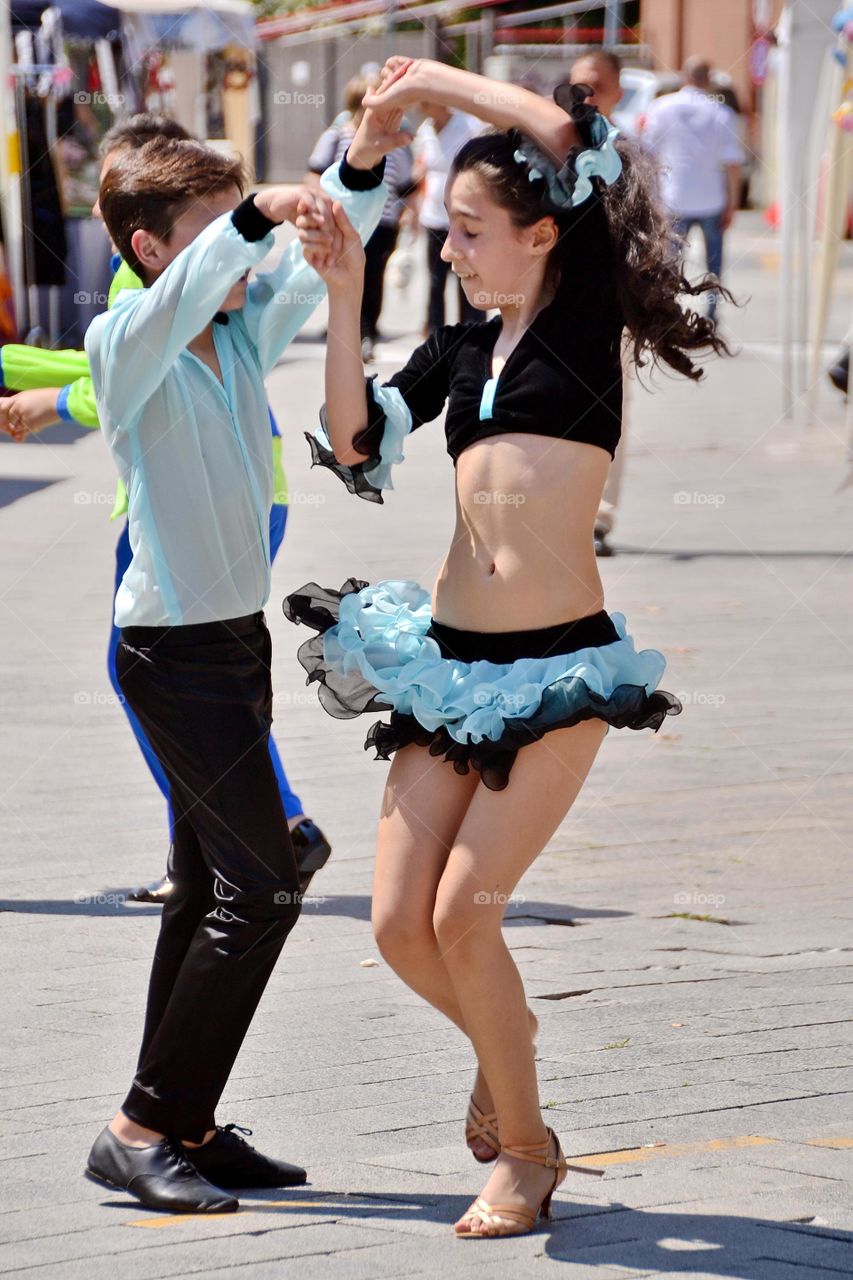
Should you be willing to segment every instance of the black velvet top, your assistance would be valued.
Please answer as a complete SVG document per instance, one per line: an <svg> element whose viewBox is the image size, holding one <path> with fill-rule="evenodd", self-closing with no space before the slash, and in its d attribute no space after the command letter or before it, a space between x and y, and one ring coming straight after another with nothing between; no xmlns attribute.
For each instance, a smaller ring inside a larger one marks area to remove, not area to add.
<svg viewBox="0 0 853 1280"><path fill-rule="evenodd" d="M573 228L566 232L560 279L554 300L537 315L508 357L497 379L491 378L491 357L503 323L499 316L488 322L444 326L416 349L406 366L383 385L398 389L412 415L413 430L439 416L447 402L445 429L448 451L454 462L471 443L506 433L521 433L574 440L604 448L613 458L621 433L622 399L621 339L624 325L604 212L598 199L577 214ZM368 426L353 439L354 448L367 455L364 463L349 469L341 466L309 435L315 461L335 469L351 490L375 502L383 499L361 473L377 463L386 417L371 392L374 379L368 379Z"/></svg>

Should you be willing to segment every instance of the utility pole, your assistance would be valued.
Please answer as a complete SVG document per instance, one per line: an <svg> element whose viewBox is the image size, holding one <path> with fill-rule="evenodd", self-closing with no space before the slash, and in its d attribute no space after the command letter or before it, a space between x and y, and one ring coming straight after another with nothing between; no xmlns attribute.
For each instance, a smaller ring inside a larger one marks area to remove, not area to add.
<svg viewBox="0 0 853 1280"><path fill-rule="evenodd" d="M607 0L605 8L604 47L611 47L617 45L620 41L624 8L624 0Z"/></svg>
<svg viewBox="0 0 853 1280"><path fill-rule="evenodd" d="M676 66L679 71L683 66L685 58L685 43L684 39L685 23L685 0L677 0L676 9L676 37L675 41L676 57Z"/></svg>

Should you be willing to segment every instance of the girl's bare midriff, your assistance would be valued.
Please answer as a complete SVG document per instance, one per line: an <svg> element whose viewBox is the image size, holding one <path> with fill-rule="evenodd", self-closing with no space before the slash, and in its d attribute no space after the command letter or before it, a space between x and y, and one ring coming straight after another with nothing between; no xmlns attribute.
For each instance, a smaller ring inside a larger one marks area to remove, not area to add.
<svg viewBox="0 0 853 1280"><path fill-rule="evenodd" d="M467 447L458 458L456 469L456 526L451 547L436 580L433 595L433 617L450 627L477 631L516 631L548 627L596 613L605 605L593 544L594 524L609 465L610 454L597 446L555 438L515 433L491 437Z"/></svg>

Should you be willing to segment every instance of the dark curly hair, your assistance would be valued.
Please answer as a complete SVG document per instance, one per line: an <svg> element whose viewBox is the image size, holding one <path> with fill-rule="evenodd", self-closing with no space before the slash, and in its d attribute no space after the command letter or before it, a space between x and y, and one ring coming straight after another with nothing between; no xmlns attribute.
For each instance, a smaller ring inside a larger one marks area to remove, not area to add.
<svg viewBox="0 0 853 1280"><path fill-rule="evenodd" d="M494 203L508 211L514 225L524 228L551 214L560 234L548 264L554 283L572 290L572 305L583 308L583 300L611 287L616 291L637 366L666 366L695 381L704 374L693 358L698 353L734 354L708 317L681 306L680 296L696 297L713 290L732 303L735 298L710 274L691 284L683 273L681 243L655 196L656 168L638 146L621 138L615 144L622 161L622 174L610 186L595 177L592 195L576 207L557 207L551 204L543 177L530 180L530 169L515 158L519 145L531 145L522 133L514 130L481 134L464 144L453 160L451 175L472 171L481 179Z"/></svg>

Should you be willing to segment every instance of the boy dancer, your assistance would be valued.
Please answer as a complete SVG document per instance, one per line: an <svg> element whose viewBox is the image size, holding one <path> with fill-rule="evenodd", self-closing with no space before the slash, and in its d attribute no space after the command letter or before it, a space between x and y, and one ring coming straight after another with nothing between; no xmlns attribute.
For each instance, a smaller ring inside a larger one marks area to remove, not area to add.
<svg viewBox="0 0 853 1280"><path fill-rule="evenodd" d="M261 610L269 591L269 509L272 497L272 467L263 379L323 295L323 285L293 242L275 271L247 284L248 273L272 248L271 229L286 218L317 234L334 230L327 198L275 187L241 201L241 166L194 142L167 140L118 157L102 181L99 206L121 256L143 279L147 288L119 295L112 310L95 319L85 338L102 426L127 488L132 559L116 596L116 623L123 630L116 661L120 685L167 774L175 813L172 893L167 897L153 964L138 1072L122 1108L95 1142L88 1160L89 1176L130 1191L149 1207L191 1212L231 1211L238 1203L220 1188L289 1185L305 1181L305 1170L265 1158L215 1121L215 1109L276 959L300 912L300 894L292 846L267 744L271 718L270 639ZM400 112L383 117L367 112L347 155L321 179L324 192L342 202L364 240L372 233L387 194L380 177L383 154L408 139L395 133Z"/></svg>
<svg viewBox="0 0 853 1280"><path fill-rule="evenodd" d="M47 350L19 344L7 344L0 349L0 383L20 393L0 400L0 427L18 441L63 419L96 429L100 426L86 352L74 350ZM291 787L273 736L269 736L269 748L286 814L300 874L300 890L305 895L314 873L324 865L332 849L321 829L304 813L302 803ZM101 143L102 176L121 150L136 149L158 137L187 139L191 136L179 123L165 116L141 113L113 125ZM281 459L281 438L270 410L274 475L274 498L270 513L270 561L274 561L284 536L288 512L287 487ZM170 850L174 824L168 782L136 716L122 696L121 703L147 765L167 804ZM113 258L114 277L109 290L108 307L122 289L143 287L139 278L116 253ZM114 596L132 559L126 518L123 522L116 547ZM167 873L155 884L143 886L129 895L131 900L162 904L173 885ZM121 695L115 664L120 634L113 620L114 597L107 657L108 674L115 692ZM119 477L111 520L116 520L127 514L127 493ZM91 212L100 220L101 216L97 199Z"/></svg>

